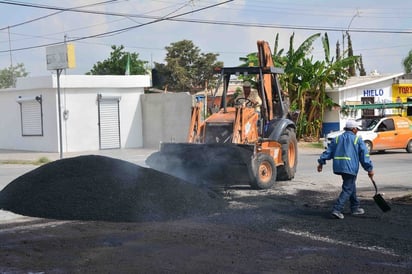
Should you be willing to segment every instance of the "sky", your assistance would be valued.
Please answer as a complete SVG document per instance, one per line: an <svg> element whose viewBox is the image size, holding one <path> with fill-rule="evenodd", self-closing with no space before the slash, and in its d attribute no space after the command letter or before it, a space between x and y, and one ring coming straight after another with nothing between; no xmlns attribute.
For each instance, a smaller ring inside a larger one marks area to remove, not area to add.
<svg viewBox="0 0 412 274"><path fill-rule="evenodd" d="M294 33L294 47L298 48L303 41L312 35L318 33L329 36L331 54L334 56L337 42L347 50L347 41L341 43L347 32L350 34L355 55L361 55L367 73L374 71L382 74L403 72L402 61L412 49L412 1L398 0L347 0L343 1L323 0L147 0L48 0L0 1L0 70L22 62L30 76L45 76L56 72L47 70L46 59L46 47L66 41L71 43L75 46L76 68L65 70L66 74L84 74L92 69L94 64L109 58L112 45L125 46L125 51L138 53L140 59L148 62L148 67L152 68L154 63L165 63L166 47L181 40L189 40L204 53L218 53L218 61L223 61L225 66L236 66L240 64L239 58L257 51L257 40L267 40L273 50L276 33L279 34L279 47L288 50L290 43L290 37ZM315 60L324 60L323 46L320 38L315 41L311 54Z"/></svg>

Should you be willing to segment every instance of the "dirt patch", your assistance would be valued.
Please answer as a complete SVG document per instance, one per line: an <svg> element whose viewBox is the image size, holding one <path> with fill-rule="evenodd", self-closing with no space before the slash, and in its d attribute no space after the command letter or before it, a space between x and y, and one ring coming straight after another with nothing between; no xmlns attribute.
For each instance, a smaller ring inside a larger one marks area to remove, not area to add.
<svg viewBox="0 0 412 274"><path fill-rule="evenodd" d="M125 161L103 156L87 155L55 161L42 166L19 177L6 186L0 193L0 208L22 215L55 219L74 220L97 220L129 222L144 221L159 221L208 214L218 210L224 206L224 199L209 189L196 186L175 177Z"/></svg>

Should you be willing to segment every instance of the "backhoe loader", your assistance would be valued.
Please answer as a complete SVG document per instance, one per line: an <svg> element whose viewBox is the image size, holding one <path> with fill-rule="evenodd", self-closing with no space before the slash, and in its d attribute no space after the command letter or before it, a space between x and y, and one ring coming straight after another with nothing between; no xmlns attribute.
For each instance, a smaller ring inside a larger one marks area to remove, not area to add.
<svg viewBox="0 0 412 274"><path fill-rule="evenodd" d="M297 142L294 123L290 118L288 108L284 101L284 95L279 85L278 74L283 72L282 68L274 68L269 44L265 41L257 41L258 50L259 66L218 68L214 71L220 75L219 83L224 86L219 110L202 121L201 115L202 105L198 103L192 107L190 126L186 143L161 143L159 151L155 152L146 159L147 165L154 169L171 174L191 182L210 185L215 184L234 185L248 183L253 189L267 189L272 187L277 180L291 180L295 175L297 164ZM245 98L236 98L233 107L228 104L228 94L229 79L241 76L253 80L261 100L260 113L256 112L252 103Z"/></svg>

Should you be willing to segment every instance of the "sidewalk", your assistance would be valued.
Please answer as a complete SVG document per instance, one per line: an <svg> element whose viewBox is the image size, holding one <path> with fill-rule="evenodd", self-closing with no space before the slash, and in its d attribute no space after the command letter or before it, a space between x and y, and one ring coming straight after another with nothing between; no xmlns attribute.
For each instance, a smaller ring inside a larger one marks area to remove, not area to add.
<svg viewBox="0 0 412 274"><path fill-rule="evenodd" d="M141 162L142 158L146 159L149 155L158 150L155 148L130 148L128 149L115 149L99 150L91 151L71 152L67 152L63 153L63 158L67 158L74 157L82 155L99 155L116 158L133 162L137 161ZM0 149L0 162L9 161L34 161L38 160L43 157L45 157L51 161L60 159L60 154L57 152L42 152L32 151L14 150L10 150ZM314 153L320 153L324 150L314 147L309 143L303 142L299 142L298 145L299 153L305 153L303 154Z"/></svg>
<svg viewBox="0 0 412 274"><path fill-rule="evenodd" d="M139 148L134 148L132 149L117 149L103 150L89 151L75 152L63 153L63 158L69 158L84 155L100 155L115 158L132 162L140 165L144 165L144 160L152 153L157 149ZM0 164L9 161L36 161L43 157L44 157L51 161L60 160L60 153L46 152L27 151L13 150L8 150L0 149Z"/></svg>

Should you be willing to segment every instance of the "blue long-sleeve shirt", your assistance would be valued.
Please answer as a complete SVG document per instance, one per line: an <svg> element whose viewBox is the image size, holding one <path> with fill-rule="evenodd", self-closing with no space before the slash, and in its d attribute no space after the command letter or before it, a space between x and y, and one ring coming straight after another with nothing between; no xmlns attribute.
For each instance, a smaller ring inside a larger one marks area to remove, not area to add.
<svg viewBox="0 0 412 274"><path fill-rule="evenodd" d="M361 137L357 136L351 131L346 131L331 141L326 151L323 152L318 160L318 163L324 165L327 160L333 159L333 172L336 174L348 174L357 175L359 168L359 162L364 170L368 172L373 170L373 165L370 159L368 150L366 146Z"/></svg>

